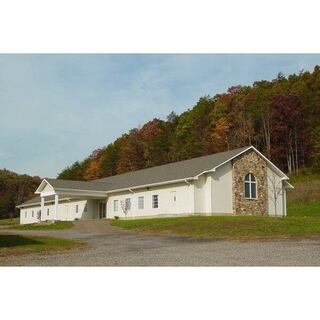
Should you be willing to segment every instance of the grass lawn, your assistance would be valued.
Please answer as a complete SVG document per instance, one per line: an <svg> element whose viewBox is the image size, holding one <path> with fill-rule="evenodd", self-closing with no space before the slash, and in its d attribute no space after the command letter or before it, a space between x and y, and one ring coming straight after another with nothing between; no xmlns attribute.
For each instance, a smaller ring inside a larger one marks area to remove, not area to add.
<svg viewBox="0 0 320 320"><path fill-rule="evenodd" d="M72 227L73 227L73 223L70 221L56 221L56 222L48 224L41 224L43 223L37 224L29 224L16 226L12 227L12 229L21 230L38 230L42 231L53 230L57 230L68 229Z"/></svg>
<svg viewBox="0 0 320 320"><path fill-rule="evenodd" d="M0 226L5 225L14 225L19 224L19 218L15 218L11 219L1 219L0 222Z"/></svg>
<svg viewBox="0 0 320 320"><path fill-rule="evenodd" d="M114 220L111 225L123 228L154 233L167 233L186 236L224 238L255 238L264 237L268 238L295 237L303 237L320 236L320 218L314 217L292 217L280 218L249 216L189 216L191 217L168 218L145 219L133 220Z"/></svg>
<svg viewBox="0 0 320 320"><path fill-rule="evenodd" d="M287 209L288 211L288 216L296 216L301 217L305 216L316 217L320 217L320 202L312 202L308 203L295 203L289 204Z"/></svg>
<svg viewBox="0 0 320 320"><path fill-rule="evenodd" d="M61 251L73 249L79 247L83 245L81 242L72 240L55 238L49 237L37 237L14 235L0 235L0 257L11 255L17 255L33 253L49 253L53 251Z"/></svg>

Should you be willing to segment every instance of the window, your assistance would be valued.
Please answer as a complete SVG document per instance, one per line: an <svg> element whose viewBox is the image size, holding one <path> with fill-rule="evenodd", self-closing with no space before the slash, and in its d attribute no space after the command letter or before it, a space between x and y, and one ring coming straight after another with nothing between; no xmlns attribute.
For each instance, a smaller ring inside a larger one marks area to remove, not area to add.
<svg viewBox="0 0 320 320"><path fill-rule="evenodd" d="M256 184L257 186L256 180L253 174L250 173L245 176L245 198L252 199L256 199L257 197Z"/></svg>
<svg viewBox="0 0 320 320"><path fill-rule="evenodd" d="M125 201L125 207L126 211L129 211L131 208L131 199L130 198L126 198Z"/></svg>
<svg viewBox="0 0 320 320"><path fill-rule="evenodd" d="M49 217L50 210L51 209L47 208L47 214Z"/></svg>
<svg viewBox="0 0 320 320"><path fill-rule="evenodd" d="M25 218L27 218L27 211L25 211Z"/></svg>
<svg viewBox="0 0 320 320"><path fill-rule="evenodd" d="M114 200L114 212L117 212L118 211L119 201L118 200Z"/></svg>
<svg viewBox="0 0 320 320"><path fill-rule="evenodd" d="M34 211L32 211L32 217L34 217Z"/></svg>
<svg viewBox="0 0 320 320"><path fill-rule="evenodd" d="M87 202L84 207L84 212L87 212Z"/></svg>
<svg viewBox="0 0 320 320"><path fill-rule="evenodd" d="M79 207L77 204L75 207L75 212L78 213Z"/></svg>
<svg viewBox="0 0 320 320"><path fill-rule="evenodd" d="M152 208L158 208L158 195L152 195Z"/></svg>
<svg viewBox="0 0 320 320"><path fill-rule="evenodd" d="M139 196L138 199L138 209L144 209L144 197L143 196Z"/></svg>

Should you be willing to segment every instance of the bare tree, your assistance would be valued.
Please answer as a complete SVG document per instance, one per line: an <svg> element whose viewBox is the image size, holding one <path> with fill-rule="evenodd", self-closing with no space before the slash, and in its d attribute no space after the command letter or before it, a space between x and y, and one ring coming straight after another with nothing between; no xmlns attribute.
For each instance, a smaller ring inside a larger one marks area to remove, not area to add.
<svg viewBox="0 0 320 320"><path fill-rule="evenodd" d="M130 199L124 199L126 200L121 200L120 203L122 210L125 214L126 216L128 212L131 208L131 203Z"/></svg>
<svg viewBox="0 0 320 320"><path fill-rule="evenodd" d="M277 216L277 204L279 197L283 195L282 181L278 178L277 177L273 172L271 176L268 175L268 184L271 191L271 199L274 204L275 215ZM284 216L284 212L282 215Z"/></svg>

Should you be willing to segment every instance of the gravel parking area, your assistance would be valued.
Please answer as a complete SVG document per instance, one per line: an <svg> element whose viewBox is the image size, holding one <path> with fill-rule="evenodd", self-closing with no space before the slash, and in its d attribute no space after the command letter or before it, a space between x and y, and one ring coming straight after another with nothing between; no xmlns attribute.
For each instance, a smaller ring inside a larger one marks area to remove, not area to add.
<svg viewBox="0 0 320 320"><path fill-rule="evenodd" d="M93 221L76 221L75 226L71 229L55 231L18 231L1 229L0 233L15 233L33 235L49 235L63 238L78 239L88 243L88 247L65 253L55 254L35 254L0 258L0 265L9 266L320 266L320 240L292 240L270 241L249 241L203 240L180 237L151 235L122 230L112 227L109 221Z"/></svg>

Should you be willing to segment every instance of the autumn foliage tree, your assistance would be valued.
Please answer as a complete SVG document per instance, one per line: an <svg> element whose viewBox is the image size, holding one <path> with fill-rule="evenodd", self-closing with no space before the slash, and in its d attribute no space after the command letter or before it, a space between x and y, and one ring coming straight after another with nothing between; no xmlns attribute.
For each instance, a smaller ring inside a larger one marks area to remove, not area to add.
<svg viewBox="0 0 320 320"><path fill-rule="evenodd" d="M5 169L0 170L0 219L13 217L18 216L18 210L15 206L34 197L34 192L36 188L37 188L41 181L40 177L33 177L26 175L20 175Z"/></svg>
<svg viewBox="0 0 320 320"><path fill-rule="evenodd" d="M320 171L320 67L316 66L312 72L305 71L285 77L281 72L271 81L262 80L256 82L251 86L232 86L224 93L200 98L194 107L178 115L171 113L165 120L154 119L137 128L133 129L105 147L96 151L83 161L77 162L60 173L59 178L83 180L89 180L191 158L253 144L284 171L290 173L299 173L301 168L308 167Z"/></svg>

